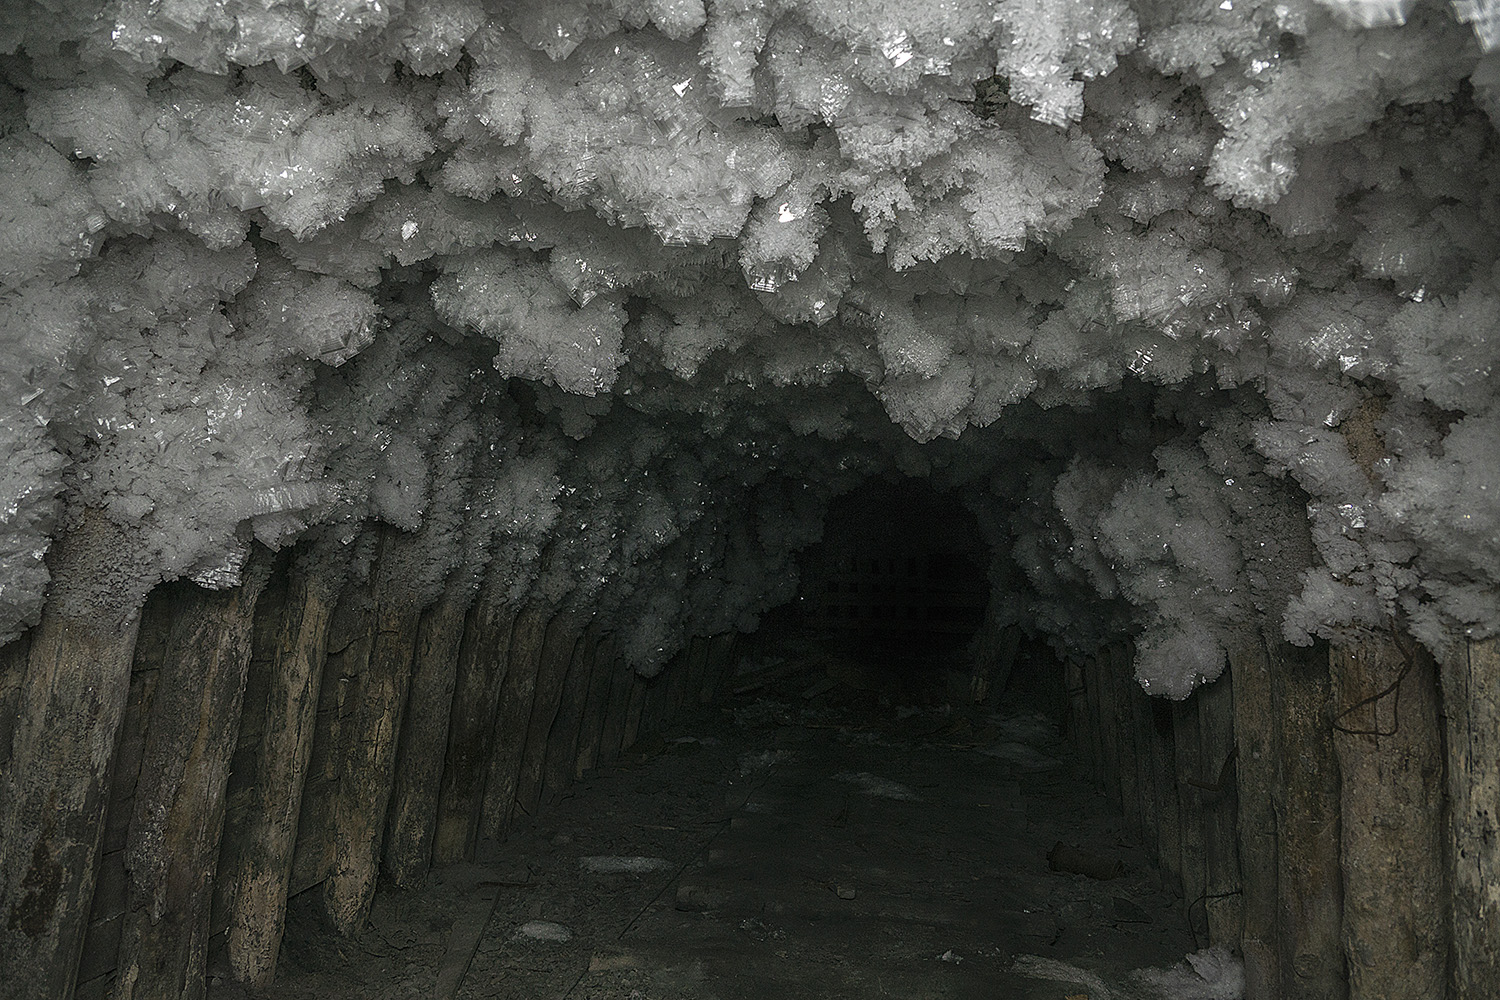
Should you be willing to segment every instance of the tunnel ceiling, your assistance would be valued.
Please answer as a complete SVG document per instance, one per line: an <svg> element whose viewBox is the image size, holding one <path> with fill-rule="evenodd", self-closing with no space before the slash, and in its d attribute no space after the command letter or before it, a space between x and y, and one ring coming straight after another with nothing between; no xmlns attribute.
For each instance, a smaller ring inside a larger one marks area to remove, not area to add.
<svg viewBox="0 0 1500 1000"><path fill-rule="evenodd" d="M1500 345L1495 138L1500 17L1490 4L1365 0L1181 2L601 2L83 3L10 2L0 14L0 368L0 639L15 637L53 600L78 611L135 604L163 578L233 586L254 540L364 570L374 521L407 531L385 557L410 563L382 599L420 604L498 578L513 601L541 601L593 614L649 672L692 635L742 628L796 592L795 552L818 539L827 502L875 475L924 476L972 510L996 554L991 625L1019 622L1080 647L1121 630L1138 635L1138 676L1150 691L1180 695L1220 671L1226 647L1256 629L1297 642L1400 620L1428 644L1500 623L1500 423L1491 374ZM44 553L97 511L121 534L99 579L51 586Z"/></svg>

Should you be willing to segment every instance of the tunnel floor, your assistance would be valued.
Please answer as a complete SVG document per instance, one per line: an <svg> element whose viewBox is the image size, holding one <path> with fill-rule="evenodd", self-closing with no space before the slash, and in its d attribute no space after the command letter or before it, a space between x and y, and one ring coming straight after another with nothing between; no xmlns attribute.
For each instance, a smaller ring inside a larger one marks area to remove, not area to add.
<svg viewBox="0 0 1500 1000"><path fill-rule="evenodd" d="M349 940L321 930L308 905L292 900L277 984L261 995L271 1000L401 998L541 1000L761 1000L765 998L1011 998L1042 1000L1159 995L1131 981L1129 970L1175 964L1195 948L1179 899L1165 891L1145 852L1122 837L1120 816L1081 777L1053 722L1015 702L988 706L904 703L900 692L775 658L742 666L734 681L743 694L646 742L582 780L475 864L438 869L420 889L381 892L365 931ZM1105 880L1054 870L1048 856L1057 843L1079 851L1074 867L1120 864L1124 873ZM241 997L237 986L211 979L211 1000ZM1051 962L1099 975L1095 982Z"/></svg>

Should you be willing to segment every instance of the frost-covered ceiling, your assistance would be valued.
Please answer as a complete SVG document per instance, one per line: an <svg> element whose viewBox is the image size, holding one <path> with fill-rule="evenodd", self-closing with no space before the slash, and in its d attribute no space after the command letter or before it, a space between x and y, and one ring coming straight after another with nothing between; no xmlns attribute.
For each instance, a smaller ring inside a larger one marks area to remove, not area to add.
<svg viewBox="0 0 1500 1000"><path fill-rule="evenodd" d="M1495 131L1500 89L1500 8L1488 0L1241 0L1125 3L1118 0L410 2L380 0L12 2L0 12L0 500L0 639L38 620L49 579L41 556L81 509L100 508L126 532L127 591L177 577L232 586L251 542L365 552L359 526L376 519L406 529L404 599L420 603L500 573L514 601L543 600L596 614L649 671L691 634L743 627L796 590L792 554L818 537L826 502L869 476L899 471L960 492L998 551L991 625L1016 620L1080 646L1119 629L1139 633L1138 673L1149 690L1179 695L1220 670L1225 647L1256 628L1297 641L1400 621L1430 645L1500 626L1500 416L1490 375L1500 349Z"/></svg>

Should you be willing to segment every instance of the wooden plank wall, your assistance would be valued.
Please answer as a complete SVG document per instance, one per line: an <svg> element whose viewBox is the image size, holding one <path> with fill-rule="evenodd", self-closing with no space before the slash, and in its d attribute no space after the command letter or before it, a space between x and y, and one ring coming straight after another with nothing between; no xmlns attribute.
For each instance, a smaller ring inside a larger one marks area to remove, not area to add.
<svg viewBox="0 0 1500 1000"><path fill-rule="evenodd" d="M554 801L576 779L716 695L733 659L734 635L697 638L655 678L645 680L618 659L615 642L578 613L503 604L508 581L487 581L477 594L447 593L430 609L393 599L400 589L375 566L366 584L344 588L344 564L336 554L300 550L277 557L258 549L243 587L215 594L182 582L157 588L112 644L89 631L71 651L67 634L51 635L39 653L30 635L0 650L0 765L12 790L13 746L30 755L40 745L30 732L17 735L23 708L56 687L57 669L27 668L34 657L65 670L73 655L105 646L118 660L105 754L85 774L93 826L68 833L78 866L34 940L12 919L0 963L0 1000L202 997L211 959L251 986L273 978L289 897L311 891L330 925L352 933L368 914L377 882L409 886L432 865L472 859L482 837L503 839L511 822ZM57 957L47 977L23 975L20 963L45 951ZM16 913L21 899L3 898L0 913Z"/></svg>
<svg viewBox="0 0 1500 1000"><path fill-rule="evenodd" d="M1500 731L1500 649L1495 640L1458 642L1439 662L1402 634L1371 634L1304 648L1250 639L1232 652L1225 676L1179 703L1153 702L1132 682L1129 647L1118 644L1064 665L1069 697L1068 734L1088 773L1121 810L1127 830L1155 852L1164 877L1181 895L1184 919L1202 945L1224 943L1243 956L1249 1000L1385 1000L1395 997L1471 1000L1494 997L1500 972Z"/></svg>

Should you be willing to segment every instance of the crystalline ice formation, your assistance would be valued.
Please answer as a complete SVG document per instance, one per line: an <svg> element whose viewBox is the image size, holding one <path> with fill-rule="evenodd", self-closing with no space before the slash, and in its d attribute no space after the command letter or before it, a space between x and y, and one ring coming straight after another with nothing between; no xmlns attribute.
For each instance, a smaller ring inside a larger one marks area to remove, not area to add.
<svg viewBox="0 0 1500 1000"><path fill-rule="evenodd" d="M21 1L0 11L0 357L0 638L37 620L49 584L44 555L74 510L95 507L124 532L142 574L232 585L251 540L278 548L305 538L365 554L372 519L400 528L400 585L418 602L503 571L509 601L536 598L631 628L623 655L655 671L691 635L747 627L797 588L796 551L817 539L826 503L874 475L919 475L958 493L987 528L998 615L1080 650L1122 630L1136 637L1141 683L1173 697L1214 676L1245 625L1298 642L1401 620L1425 640L1499 631L1494 378L1500 293L1494 4L1380 2L1137 4L1098 0L913 3L872 0L546 2L504 10L470 0L156 4L129 0L95 11Z"/></svg>

